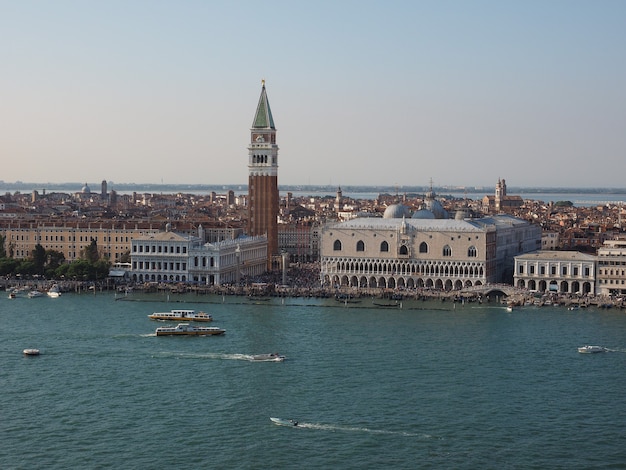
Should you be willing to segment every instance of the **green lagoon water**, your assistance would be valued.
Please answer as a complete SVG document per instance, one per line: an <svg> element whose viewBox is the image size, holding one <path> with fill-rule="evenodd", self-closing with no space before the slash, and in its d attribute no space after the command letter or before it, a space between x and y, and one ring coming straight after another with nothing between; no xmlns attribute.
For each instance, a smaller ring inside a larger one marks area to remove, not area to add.
<svg viewBox="0 0 626 470"><path fill-rule="evenodd" d="M322 299L273 299L255 304L242 297L131 295L125 301L100 294L66 294L59 298L0 298L0 469L134 468L218 468L465 469L559 469L626 468L626 313L616 310L584 310L573 312L557 307L530 307L509 313L497 305L404 302L401 310L371 307L371 301L345 305ZM155 337L154 329L161 324L148 320L147 314L174 308L207 310L227 333L218 337ZM247 355L278 352L287 356L285 363L249 362ZM578 354L577 346L596 343L612 350L601 354ZM269 417L296 418L301 424L294 428L272 425ZM23 357L23 348L40 348L39 357Z"/></svg>

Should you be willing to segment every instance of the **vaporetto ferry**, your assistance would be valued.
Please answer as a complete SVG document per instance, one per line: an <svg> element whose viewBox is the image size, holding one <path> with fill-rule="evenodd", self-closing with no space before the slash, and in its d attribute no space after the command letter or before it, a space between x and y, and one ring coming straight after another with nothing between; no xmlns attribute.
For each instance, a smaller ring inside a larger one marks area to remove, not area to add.
<svg viewBox="0 0 626 470"><path fill-rule="evenodd" d="M174 309L169 312L156 312L148 315L149 319L164 321L187 321L206 322L210 322L213 320L211 315L202 311L196 312L195 310L181 309Z"/></svg>

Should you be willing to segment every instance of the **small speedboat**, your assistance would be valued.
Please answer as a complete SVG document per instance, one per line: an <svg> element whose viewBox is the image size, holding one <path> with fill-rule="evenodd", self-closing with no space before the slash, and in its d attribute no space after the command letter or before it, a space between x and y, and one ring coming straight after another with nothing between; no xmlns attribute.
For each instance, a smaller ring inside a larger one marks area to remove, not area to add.
<svg viewBox="0 0 626 470"><path fill-rule="evenodd" d="M36 290L31 290L33 291L29 291L27 295L29 298L33 298L42 297L45 295L43 292Z"/></svg>
<svg viewBox="0 0 626 470"><path fill-rule="evenodd" d="M156 329L156 336L196 336L219 335L223 335L226 330L216 327L193 326L187 323L180 323L176 326L160 327Z"/></svg>
<svg viewBox="0 0 626 470"><path fill-rule="evenodd" d="M298 426L298 421L294 421L293 419L289 419L289 420L281 418L270 417L270 419L274 424L282 426L286 426L293 427Z"/></svg>
<svg viewBox="0 0 626 470"><path fill-rule="evenodd" d="M36 356L40 355L40 349L28 348L23 350L23 354L26 356Z"/></svg>
<svg viewBox="0 0 626 470"><path fill-rule="evenodd" d="M255 355L251 356L251 361L266 362L281 362L285 360L285 356L277 353L271 353L267 354L263 354Z"/></svg>
<svg viewBox="0 0 626 470"><path fill-rule="evenodd" d="M607 352L606 348L600 346L588 345L584 345L586 346L579 347L578 350L579 353L596 353Z"/></svg>

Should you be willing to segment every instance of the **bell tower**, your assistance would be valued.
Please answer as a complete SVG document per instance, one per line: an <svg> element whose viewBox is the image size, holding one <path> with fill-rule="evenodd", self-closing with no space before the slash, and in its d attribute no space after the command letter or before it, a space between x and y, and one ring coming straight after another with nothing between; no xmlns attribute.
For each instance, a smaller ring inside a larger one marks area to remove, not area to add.
<svg viewBox="0 0 626 470"><path fill-rule="evenodd" d="M268 100L264 81L263 79L261 93L252 125L250 143L248 147L248 169L249 173L248 192L249 205L248 224L248 234L252 236L266 235L268 240L268 258L267 269L272 270L271 259L278 254L278 224L279 194L277 181L278 163L278 147L276 143L276 130Z"/></svg>

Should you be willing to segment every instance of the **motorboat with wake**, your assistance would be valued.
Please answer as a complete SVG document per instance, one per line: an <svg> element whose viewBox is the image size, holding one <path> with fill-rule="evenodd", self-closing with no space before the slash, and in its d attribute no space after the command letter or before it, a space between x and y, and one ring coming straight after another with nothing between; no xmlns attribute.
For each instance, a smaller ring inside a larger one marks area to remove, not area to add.
<svg viewBox="0 0 626 470"><path fill-rule="evenodd" d="M278 353L268 353L270 354L265 354L253 355L250 360L256 362L281 362L285 360L285 356Z"/></svg>
<svg viewBox="0 0 626 470"><path fill-rule="evenodd" d="M154 320L169 321L184 321L207 322L211 322L213 319L211 315L201 311L197 312L195 310L179 309L174 309L169 312L156 312L148 315L149 318Z"/></svg>
<svg viewBox="0 0 626 470"><path fill-rule="evenodd" d="M298 426L298 421L296 421L292 419L286 419L280 418L270 417L270 420L275 424L281 426L285 426L294 427Z"/></svg>
<svg viewBox="0 0 626 470"><path fill-rule="evenodd" d="M198 336L221 335L225 334L225 330L217 327L213 327L195 326L188 323L180 323L175 326L160 327L156 329L156 336Z"/></svg>
<svg viewBox="0 0 626 470"><path fill-rule="evenodd" d="M584 345L586 346L579 347L578 350L579 353L598 353L605 352L608 350L605 348L600 346L588 345Z"/></svg>

